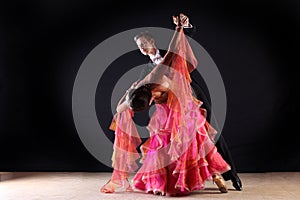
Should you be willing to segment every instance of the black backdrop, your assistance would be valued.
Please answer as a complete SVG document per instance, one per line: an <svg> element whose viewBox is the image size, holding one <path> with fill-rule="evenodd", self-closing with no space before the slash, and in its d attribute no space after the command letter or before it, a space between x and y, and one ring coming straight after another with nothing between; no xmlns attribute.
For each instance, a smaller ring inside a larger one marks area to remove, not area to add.
<svg viewBox="0 0 300 200"><path fill-rule="evenodd" d="M227 100L227 112L225 124L222 134L226 139L239 172L292 171L300 171L299 140L299 114L298 75L296 71L299 66L299 46L300 4L295 1L223 1L198 1L194 3L184 1L154 2L149 1L143 2L118 3L81 0L73 1L54 0L50 1L10 1L2 2L1 11L0 48L0 171L110 171L111 169L101 163L88 152L80 140L73 121L72 110L72 91L75 78L80 65L91 50L104 40L113 35L129 29L148 26L172 28L171 16L180 12L186 13L198 30L193 37L210 55L220 70L226 88ZM111 111L105 107L110 100L97 93L96 100L96 111L106 115L100 123L107 131L108 137L112 138L112 133L107 129L111 119ZM147 61L137 50L117 61L129 68ZM99 84L106 85L108 94L112 79L104 77Z"/></svg>

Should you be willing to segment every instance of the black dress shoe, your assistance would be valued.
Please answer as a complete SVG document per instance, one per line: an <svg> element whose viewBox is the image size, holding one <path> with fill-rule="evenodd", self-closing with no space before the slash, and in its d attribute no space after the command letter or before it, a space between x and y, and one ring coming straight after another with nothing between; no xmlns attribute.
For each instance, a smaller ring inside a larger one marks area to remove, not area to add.
<svg viewBox="0 0 300 200"><path fill-rule="evenodd" d="M236 177L230 181L232 181L232 183L233 187L238 191L242 191L242 183L240 179L238 178L240 177Z"/></svg>

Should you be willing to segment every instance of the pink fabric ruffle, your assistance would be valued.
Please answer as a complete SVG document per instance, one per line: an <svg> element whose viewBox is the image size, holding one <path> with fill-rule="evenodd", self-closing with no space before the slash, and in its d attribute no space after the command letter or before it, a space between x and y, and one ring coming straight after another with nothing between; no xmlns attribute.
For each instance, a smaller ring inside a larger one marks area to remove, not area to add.
<svg viewBox="0 0 300 200"><path fill-rule="evenodd" d="M184 148L181 152L174 151L170 148L172 141L172 134L174 123L171 121L176 119L175 113L169 109L166 104L160 104L156 106L156 110L150 121L148 128L151 130L151 136L141 147L143 154L143 164L133 179L134 187L145 192L154 192L158 191L164 193L180 194L182 193L186 194L190 191L204 189L204 181L211 180L213 173L222 173L230 169L230 167L223 159L217 151L211 139L209 138L207 130L205 127L206 121L199 108L193 111L186 119L191 120L191 124L184 128L177 127L177 130L186 131L184 138L180 138L182 142L188 142L180 146ZM197 128L194 133L188 131L193 131L192 125L197 123ZM174 156L175 153L176 160L173 160Z"/></svg>

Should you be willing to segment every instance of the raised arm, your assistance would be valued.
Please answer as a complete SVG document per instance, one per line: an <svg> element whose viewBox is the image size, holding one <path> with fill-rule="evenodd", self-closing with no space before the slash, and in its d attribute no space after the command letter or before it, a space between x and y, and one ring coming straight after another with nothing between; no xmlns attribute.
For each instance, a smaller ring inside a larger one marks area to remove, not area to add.
<svg viewBox="0 0 300 200"><path fill-rule="evenodd" d="M184 29L189 28L193 28L189 21L189 18L185 15L181 13L180 14L179 16L173 16L173 22L176 26L173 36L169 45L169 48L163 59L161 63L156 66L137 86L138 87L144 84L151 83L156 83L161 81L162 76L166 73L168 68L172 65L173 57L178 55L184 57L185 61L186 61L187 67L189 73L193 71L197 65L198 63L196 58L190 46L183 30ZM181 40L185 40L186 41L181 41ZM179 50L179 46L180 44L180 48Z"/></svg>
<svg viewBox="0 0 300 200"><path fill-rule="evenodd" d="M178 25L179 21L184 30L185 35L192 37L192 34L195 32L196 28L196 27L190 24L189 19L187 16L181 13L180 13L179 17L174 17L173 15L173 22L177 27ZM185 46L185 59L187 62L188 71L191 73L195 68L197 66L198 62L189 44ZM188 40L189 42L189 38L185 38Z"/></svg>

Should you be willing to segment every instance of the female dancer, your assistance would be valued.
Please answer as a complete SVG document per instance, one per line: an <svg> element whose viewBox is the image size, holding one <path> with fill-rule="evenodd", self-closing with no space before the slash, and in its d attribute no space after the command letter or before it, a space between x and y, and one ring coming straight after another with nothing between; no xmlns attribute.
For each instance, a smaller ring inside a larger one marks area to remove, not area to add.
<svg viewBox="0 0 300 200"><path fill-rule="evenodd" d="M226 186L220 174L228 171L230 167L217 151L210 136L216 132L209 124L202 113L200 107L202 102L198 100L192 95L190 73L197 66L197 61L185 36L180 22L177 27L169 46L169 48L161 63L156 66L152 72L134 86L135 89L127 92L120 101L117 108L117 112L111 127L115 132L115 138L113 158L112 157L114 170L111 178L108 183L101 188L101 192L110 193L117 187L123 186L128 191L132 190L128 180L129 173L134 172L138 167L135 161L140 157L136 149L141 142L139 136L132 119L134 113L145 109L153 101L155 102L156 110L149 123L148 128L150 135L149 139L141 146L142 156L141 161L142 165L132 179L134 188L150 193L162 195L176 196L187 195L191 191L204 189L204 182L207 180L213 180L217 185L221 192L227 192ZM176 18L180 21L180 17Z"/></svg>

